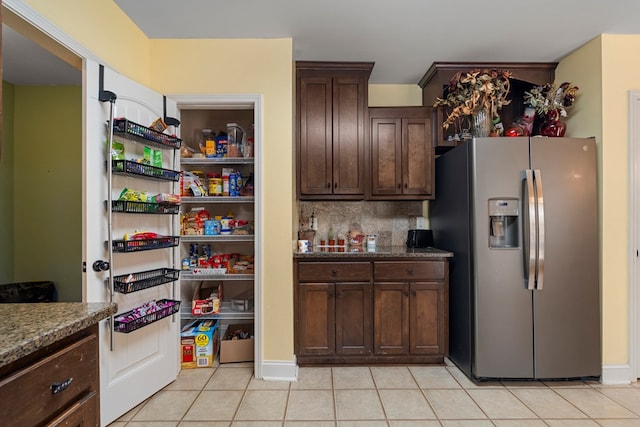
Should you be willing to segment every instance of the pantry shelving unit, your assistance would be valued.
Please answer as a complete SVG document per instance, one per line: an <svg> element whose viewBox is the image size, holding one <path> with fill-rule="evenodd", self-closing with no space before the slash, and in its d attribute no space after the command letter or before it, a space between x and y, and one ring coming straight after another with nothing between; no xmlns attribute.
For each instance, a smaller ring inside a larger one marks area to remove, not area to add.
<svg viewBox="0 0 640 427"><path fill-rule="evenodd" d="M114 302L114 292L120 294L147 293L143 296L133 299L131 309L116 315L112 318L112 332L130 333L179 312L181 300L176 297L175 283L179 280L180 270L176 268L174 250L179 244L180 236L176 234L175 218L179 211L179 204L126 200L119 200L114 195L114 191L120 191L138 180L153 181L160 182L155 187L155 191L163 190L175 194L180 175L177 151L181 146L182 140L174 136L170 136L126 119L112 119L107 125L112 127L111 141L108 145L110 164L107 164L108 184L108 200L104 201L108 212L108 240L105 244L109 251L109 266L112 272L123 268L135 270L137 262L128 262L124 268L113 254L124 254L171 249L170 254L164 258L171 265L142 271L129 271L117 275L111 274L107 280L110 293L110 300ZM169 153L168 158L169 168L158 167L132 160L112 158L113 141L121 143L128 154L140 152L140 147L150 147ZM116 234L124 229L131 233L131 227L144 228L161 225L168 233L141 239L117 239ZM134 214L135 220L114 221L113 214L128 216ZM141 214L169 219L152 221L141 218ZM170 289L148 291L168 284L173 284ZM113 181L115 176L122 176L116 187ZM120 222L120 226L115 226L114 222ZM148 262L139 264L148 266Z"/></svg>
<svg viewBox="0 0 640 427"><path fill-rule="evenodd" d="M214 275L204 278L183 269L180 274L180 288L182 304L180 316L182 326L194 320L191 311L193 292L203 279L211 285L223 282L223 295L220 312L214 315L204 315L197 317L203 319L211 318L219 320L221 336L229 325L252 323L254 331L254 374L256 378L263 378L262 338L262 264L263 250L261 242L262 226L262 119L263 111L261 94L226 94L212 95L186 94L171 97L177 102L181 124L179 131L184 145L200 153L199 145L203 129L211 129L216 133L226 129L227 123L235 123L254 135L253 157L191 158L180 157L180 170L197 170L218 172L223 167L234 168L243 171L243 176L253 174L254 195L237 197L211 196L198 198L182 197L180 209L183 213L193 207L208 207L212 216L223 215L233 211L237 219L247 219L253 221L253 234L204 236L192 235L180 235L180 259L189 255L190 244L210 244L212 254L216 252L232 252L254 256L254 274L236 274ZM247 291L253 294L253 310L237 311L232 308L233 296L243 296Z"/></svg>
<svg viewBox="0 0 640 427"><path fill-rule="evenodd" d="M212 247L212 252L220 252L233 245L244 255L255 255L255 241L254 234L228 235L181 235L182 254L186 256L186 249L190 243L207 244ZM250 216L253 223L255 196L201 196L197 197L183 196L181 200L182 206L186 212L192 207L204 207L209 211L224 209L242 209L244 214ZM234 294L234 285L243 286L245 290L253 287L255 274L201 274L196 270L183 270L181 274L182 291L194 289L198 282L223 282L224 294ZM181 166L183 170L189 170L202 169L219 171L221 167L242 167L245 173L254 174L254 158L225 158L181 158ZM196 315L192 314L190 305L184 303L181 312L182 320L205 319L217 319L227 324L232 321L249 322L254 320L254 309L243 311L234 310L230 301L223 296L219 313Z"/></svg>

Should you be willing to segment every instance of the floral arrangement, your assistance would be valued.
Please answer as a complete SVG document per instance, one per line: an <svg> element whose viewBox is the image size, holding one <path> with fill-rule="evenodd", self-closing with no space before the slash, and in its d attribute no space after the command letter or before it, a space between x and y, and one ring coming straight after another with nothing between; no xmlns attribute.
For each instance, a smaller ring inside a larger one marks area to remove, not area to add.
<svg viewBox="0 0 640 427"><path fill-rule="evenodd" d="M475 69L468 72L460 72L455 74L449 84L446 98L437 98L434 107L443 106L452 108L443 124L444 129L458 121L464 116L470 116L482 110L488 111L491 118L496 117L498 110L512 101L506 98L509 93L511 72L507 70L489 69Z"/></svg>
<svg viewBox="0 0 640 427"><path fill-rule="evenodd" d="M550 83L540 86L536 86L528 92L524 92L524 103L535 109L537 113L544 116L550 111L555 110L563 117L567 117L567 108L573 105L579 88L568 82L564 82L556 89L555 84Z"/></svg>

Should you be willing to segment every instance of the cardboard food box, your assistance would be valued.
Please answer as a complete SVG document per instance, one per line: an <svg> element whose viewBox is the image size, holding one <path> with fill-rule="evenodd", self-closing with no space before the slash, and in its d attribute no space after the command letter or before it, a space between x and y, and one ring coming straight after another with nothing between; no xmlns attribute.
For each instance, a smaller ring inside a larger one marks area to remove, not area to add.
<svg viewBox="0 0 640 427"><path fill-rule="evenodd" d="M222 296L222 284L217 284L211 287L205 287L203 280L196 285L192 299L192 315L215 314L219 313Z"/></svg>
<svg viewBox="0 0 640 427"><path fill-rule="evenodd" d="M219 344L219 324L218 320L204 319L202 320L195 320L186 325L181 332L180 356L182 369L188 369L206 367L212 367L218 352Z"/></svg>
<svg viewBox="0 0 640 427"><path fill-rule="evenodd" d="M223 363L254 361L254 324L230 324L226 330L223 337L220 342L220 349L219 362ZM247 334L251 338L241 339L230 339L240 331Z"/></svg>

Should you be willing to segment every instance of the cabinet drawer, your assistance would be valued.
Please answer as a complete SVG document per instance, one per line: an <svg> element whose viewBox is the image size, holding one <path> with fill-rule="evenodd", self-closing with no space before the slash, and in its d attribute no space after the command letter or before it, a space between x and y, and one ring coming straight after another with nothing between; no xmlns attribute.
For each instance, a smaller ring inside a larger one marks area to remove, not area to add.
<svg viewBox="0 0 640 427"><path fill-rule="evenodd" d="M442 261L390 261L388 262L374 262L374 280L412 281L421 280L443 280L445 276L445 263Z"/></svg>
<svg viewBox="0 0 640 427"><path fill-rule="evenodd" d="M322 282L327 281L331 282L344 281L370 281L371 277L371 263L367 262L342 262L332 263L310 262L300 262L298 268L298 280L302 282Z"/></svg>
<svg viewBox="0 0 640 427"><path fill-rule="evenodd" d="M88 390L96 390L98 386L97 353L97 336L93 334L78 341L46 357L0 381L0 397L2 404L4 425L18 426L39 425L87 394Z"/></svg>

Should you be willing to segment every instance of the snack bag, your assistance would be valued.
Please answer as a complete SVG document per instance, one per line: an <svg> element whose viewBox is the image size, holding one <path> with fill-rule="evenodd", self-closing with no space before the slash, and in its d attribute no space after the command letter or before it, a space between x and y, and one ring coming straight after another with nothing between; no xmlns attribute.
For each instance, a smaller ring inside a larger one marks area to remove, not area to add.
<svg viewBox="0 0 640 427"><path fill-rule="evenodd" d="M158 168L162 168L162 151L160 150L153 149L151 153L151 165Z"/></svg>
<svg viewBox="0 0 640 427"><path fill-rule="evenodd" d="M125 148L123 143L113 140L112 143L112 148L111 153L113 161L114 160L125 160Z"/></svg>

